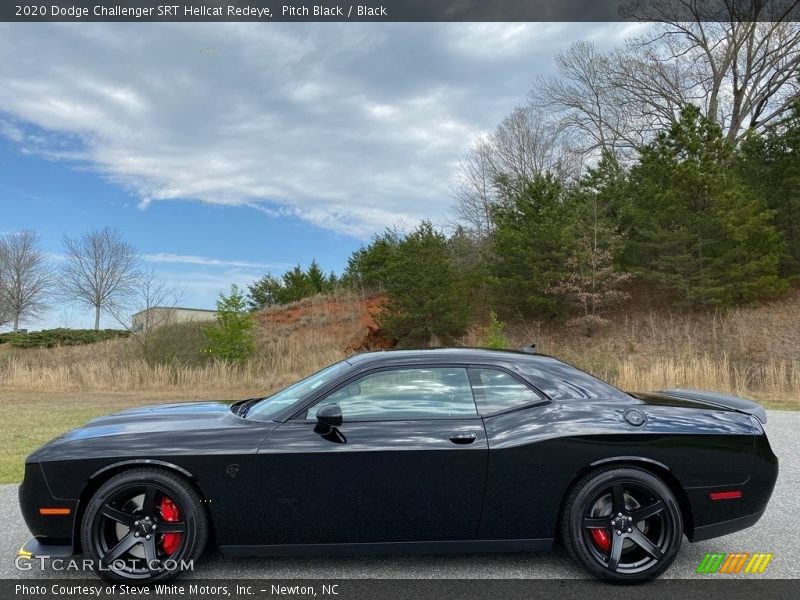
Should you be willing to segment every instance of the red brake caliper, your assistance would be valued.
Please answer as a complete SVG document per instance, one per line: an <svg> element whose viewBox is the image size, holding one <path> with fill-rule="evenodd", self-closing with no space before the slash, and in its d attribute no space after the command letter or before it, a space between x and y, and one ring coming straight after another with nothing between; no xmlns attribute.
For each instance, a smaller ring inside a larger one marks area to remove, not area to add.
<svg viewBox="0 0 800 600"><path fill-rule="evenodd" d="M178 508L170 498L163 496L159 505L163 520L169 522L174 522L179 521L180 516ZM162 546L165 553L172 554L178 548L181 538L181 533L164 533L162 540Z"/></svg>
<svg viewBox="0 0 800 600"><path fill-rule="evenodd" d="M607 530L603 529L594 529L594 528L590 530L590 534L594 543L600 550L604 552L608 552L610 548L610 536Z"/></svg>

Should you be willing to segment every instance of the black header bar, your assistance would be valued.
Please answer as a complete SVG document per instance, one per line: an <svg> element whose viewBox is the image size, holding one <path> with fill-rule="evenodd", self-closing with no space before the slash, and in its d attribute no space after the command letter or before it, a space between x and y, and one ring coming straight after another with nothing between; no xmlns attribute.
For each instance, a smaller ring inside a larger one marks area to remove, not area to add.
<svg viewBox="0 0 800 600"><path fill-rule="evenodd" d="M4 599L29 600L151 600L288 600L373 600L377 598L396 600L484 600L488 598L507 600L581 600L602 596L617 600L640 600L656 596L663 600L683 600L696 598L706 600L783 600L797 596L800 591L799 580L769 580L756 576L746 580L711 576L705 579L658 579L644 586L612 586L598 580L567 580L485 579L463 580L433 579L331 580L297 579L271 580L202 580L185 578L145 587L135 582L127 584L113 584L96 579L52 579L0 580L0 593Z"/></svg>
<svg viewBox="0 0 800 600"><path fill-rule="evenodd" d="M551 22L558 21L581 22L626 21L730 21L732 11L736 21L800 21L800 0L425 0L190 0L186 1L170 0L4 0L0 5L0 22L78 22L82 21L107 22L203 22L226 21L251 22L336 22L361 21L384 22Z"/></svg>

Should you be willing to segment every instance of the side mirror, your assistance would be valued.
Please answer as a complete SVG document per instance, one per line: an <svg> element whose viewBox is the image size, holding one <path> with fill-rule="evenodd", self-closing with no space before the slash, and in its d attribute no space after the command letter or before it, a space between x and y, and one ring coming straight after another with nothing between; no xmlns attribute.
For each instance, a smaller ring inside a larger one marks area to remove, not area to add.
<svg viewBox="0 0 800 600"><path fill-rule="evenodd" d="M338 427L342 425L343 419L342 411L338 404L332 404L322 407L317 413L317 418L318 424L329 427Z"/></svg>

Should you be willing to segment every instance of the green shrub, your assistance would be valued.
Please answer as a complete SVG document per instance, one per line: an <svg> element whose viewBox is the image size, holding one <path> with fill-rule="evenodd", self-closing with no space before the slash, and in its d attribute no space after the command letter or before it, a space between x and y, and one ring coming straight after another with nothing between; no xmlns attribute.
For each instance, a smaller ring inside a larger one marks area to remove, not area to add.
<svg viewBox="0 0 800 600"><path fill-rule="evenodd" d="M506 349L509 345L509 341L505 334L505 324L497 318L496 312L491 311L489 315L489 323L486 329L483 343L484 347L494 349Z"/></svg>
<svg viewBox="0 0 800 600"><path fill-rule="evenodd" d="M57 328L26 333L12 332L0 334L0 343L8 343L15 348L46 348L60 346L69 346L89 344L111 339L128 337L131 333L125 330L106 329L102 330Z"/></svg>
<svg viewBox="0 0 800 600"><path fill-rule="evenodd" d="M220 294L216 313L217 323L205 329L204 333L207 341L206 350L215 358L230 362L242 364L255 353L254 321L252 316L248 311L244 295L236 285L232 285L230 295Z"/></svg>

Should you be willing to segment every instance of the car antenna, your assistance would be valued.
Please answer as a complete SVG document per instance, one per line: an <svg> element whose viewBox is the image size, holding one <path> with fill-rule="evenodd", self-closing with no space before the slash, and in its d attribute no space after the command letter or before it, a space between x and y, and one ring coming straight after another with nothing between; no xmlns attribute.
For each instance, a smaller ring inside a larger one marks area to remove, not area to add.
<svg viewBox="0 0 800 600"><path fill-rule="evenodd" d="M531 354L537 354L536 345L536 343L531 343L530 345L520 348L520 351L523 352Z"/></svg>

